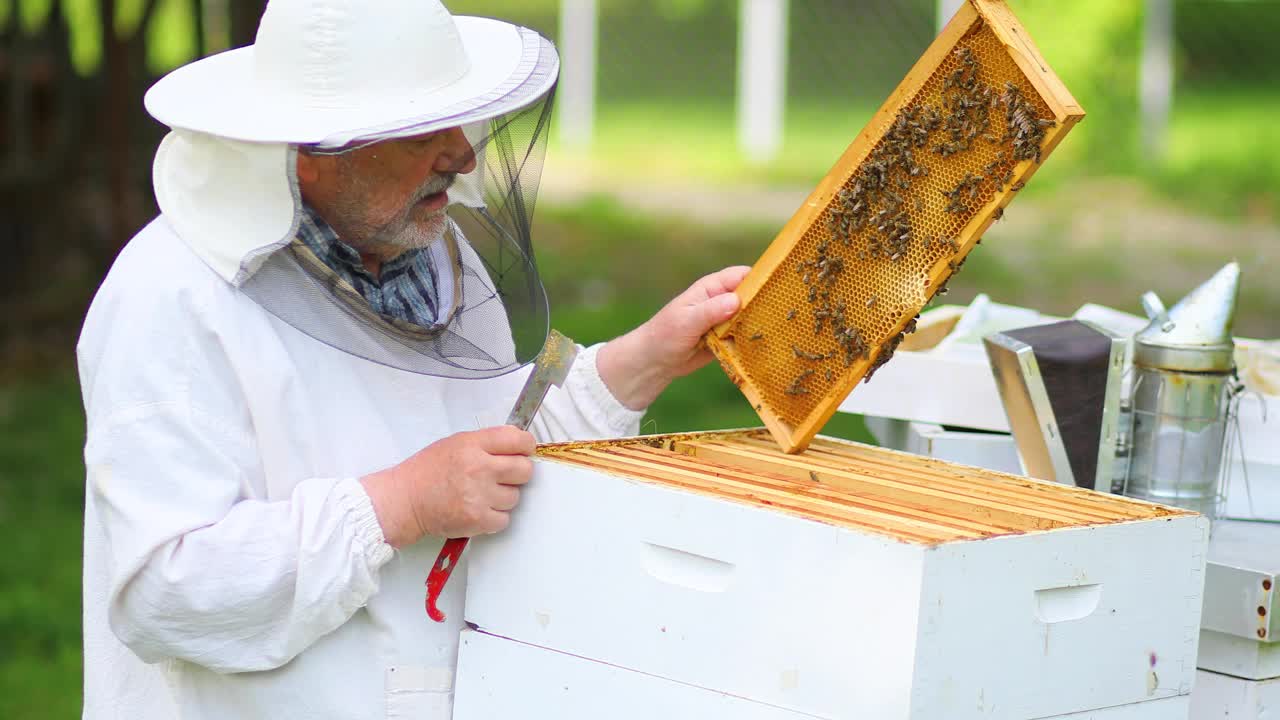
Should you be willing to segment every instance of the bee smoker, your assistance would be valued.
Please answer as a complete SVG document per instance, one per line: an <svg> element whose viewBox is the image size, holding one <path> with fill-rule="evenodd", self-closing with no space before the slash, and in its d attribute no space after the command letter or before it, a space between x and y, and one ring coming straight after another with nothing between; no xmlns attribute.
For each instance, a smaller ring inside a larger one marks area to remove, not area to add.
<svg viewBox="0 0 1280 720"><path fill-rule="evenodd" d="M1233 261L1167 311L1154 292L1145 293L1142 303L1151 323L1133 337L1133 370L1127 402L1121 405L1121 426L1131 425L1128 469L1122 491L1129 496L1197 511L1214 518L1224 497L1223 451L1236 388L1232 333L1239 283L1239 265Z"/></svg>
<svg viewBox="0 0 1280 720"><path fill-rule="evenodd" d="M1125 339L1093 324L1078 320L1065 321L1005 331L985 336L984 344L1025 475L1091 489L1112 490L1119 456L1117 442Z"/></svg>

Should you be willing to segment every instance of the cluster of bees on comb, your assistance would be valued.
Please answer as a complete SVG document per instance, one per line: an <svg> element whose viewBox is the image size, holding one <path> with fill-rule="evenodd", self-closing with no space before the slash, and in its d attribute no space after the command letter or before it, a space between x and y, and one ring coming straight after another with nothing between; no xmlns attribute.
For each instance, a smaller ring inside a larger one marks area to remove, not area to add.
<svg viewBox="0 0 1280 720"><path fill-rule="evenodd" d="M825 225L831 239L819 240L814 256L797 261L795 268L805 286L815 339L829 333L835 347L828 352L816 352L792 345L797 359L819 363L838 357L846 367L870 358L870 342L847 316L848 300L832 296L838 276L845 271L846 260L902 262L914 248L946 250L954 257L947 262L952 275L961 268L960 243L955 237L933 237L914 230L911 214L925 212L927 195L913 188L931 173L922 161L929 153L945 159L983 145L999 148L993 160L979 170L966 172L956 184L941 191L947 214L970 216L993 194L1005 190L1019 191L1023 183L1012 183L1015 165L1022 160L1040 161L1045 133L1056 121L1039 117L1035 107L1013 81L997 88L982 79L982 64L971 48L954 50L955 67L943 78L939 104L917 103L902 110L825 210ZM905 335L914 331L917 315L895 336L883 342L864 377L865 382L891 357ZM806 384L821 368L804 368L784 391L789 395L808 395ZM945 281L934 288L931 296L946 293ZM794 308L787 312L787 321L794 321L798 313ZM876 306L876 296L866 299L866 309ZM825 379L832 380L832 369L825 369Z"/></svg>

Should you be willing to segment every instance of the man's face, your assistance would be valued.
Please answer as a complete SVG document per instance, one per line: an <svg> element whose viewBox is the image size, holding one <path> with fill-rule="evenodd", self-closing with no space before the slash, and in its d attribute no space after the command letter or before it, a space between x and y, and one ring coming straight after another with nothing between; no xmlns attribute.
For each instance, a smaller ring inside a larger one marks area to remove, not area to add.
<svg viewBox="0 0 1280 720"><path fill-rule="evenodd" d="M457 175L471 172L476 166L473 148L459 127L425 135L382 142L338 155L298 154L298 178L302 196L338 233L343 240L359 251L389 258L408 249L425 247L441 236L445 228L448 189Z"/></svg>

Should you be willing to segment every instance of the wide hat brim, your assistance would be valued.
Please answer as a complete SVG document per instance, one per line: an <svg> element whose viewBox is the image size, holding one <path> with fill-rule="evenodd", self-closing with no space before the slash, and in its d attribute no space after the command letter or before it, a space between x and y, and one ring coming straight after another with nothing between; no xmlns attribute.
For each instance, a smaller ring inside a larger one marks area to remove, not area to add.
<svg viewBox="0 0 1280 720"><path fill-rule="evenodd" d="M200 132L234 140L336 147L412 134L420 134L488 119L523 108L541 98L555 84L559 67L554 45L534 31L488 18L459 16L454 19L471 68L451 83L419 93L408 92L370 102L367 98L347 106L307 107L265 90L255 81L254 46L222 52L179 68L158 81L145 95L145 107L152 116L169 127Z"/></svg>

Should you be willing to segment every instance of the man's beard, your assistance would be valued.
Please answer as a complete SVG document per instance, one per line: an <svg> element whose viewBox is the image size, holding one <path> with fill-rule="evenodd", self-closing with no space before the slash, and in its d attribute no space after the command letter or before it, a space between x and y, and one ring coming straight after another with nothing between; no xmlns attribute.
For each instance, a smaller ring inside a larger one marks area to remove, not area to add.
<svg viewBox="0 0 1280 720"><path fill-rule="evenodd" d="M418 216L417 204L428 196L448 190L456 179L458 173L448 172L434 176L415 191L393 217L379 225L367 217L367 199L377 190L362 178L350 175L344 178L348 188L335 199L335 210L343 218L342 240L357 250L390 258L406 251L428 247L442 237L448 226L447 205L424 218Z"/></svg>

